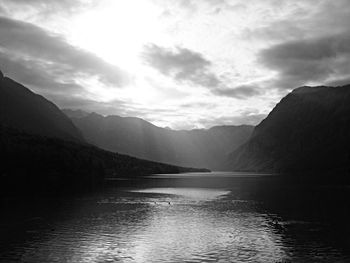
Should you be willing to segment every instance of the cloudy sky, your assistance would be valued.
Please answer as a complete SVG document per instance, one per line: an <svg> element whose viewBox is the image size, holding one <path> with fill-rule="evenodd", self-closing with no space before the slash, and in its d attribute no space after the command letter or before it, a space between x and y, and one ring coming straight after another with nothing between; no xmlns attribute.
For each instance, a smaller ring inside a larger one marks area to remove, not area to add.
<svg viewBox="0 0 350 263"><path fill-rule="evenodd" d="M177 129L201 128L224 124L257 124L287 92L296 87L306 85L342 85L350 82L350 0L118 0L0 0L0 68L5 74L55 102L61 108L81 109L106 114L141 117L157 125Z"/></svg>

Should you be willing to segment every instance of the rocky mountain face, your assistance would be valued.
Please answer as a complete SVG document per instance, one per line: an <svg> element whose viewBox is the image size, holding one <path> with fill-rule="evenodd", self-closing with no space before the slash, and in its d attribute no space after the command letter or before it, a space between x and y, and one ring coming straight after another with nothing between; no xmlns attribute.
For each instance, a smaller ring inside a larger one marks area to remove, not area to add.
<svg viewBox="0 0 350 263"><path fill-rule="evenodd" d="M301 87L294 90L280 101L267 117L255 129L249 141L231 153L226 164L230 170L247 170L283 172L318 171L341 170L349 170L350 160L350 85L339 87Z"/></svg>
<svg viewBox="0 0 350 263"><path fill-rule="evenodd" d="M59 108L54 104L40 95L34 93L25 87L11 79L6 77L5 78L1 72L0 77L0 124L12 127L25 132L40 135L59 138L72 141L85 142L81 133L67 116L61 112Z"/></svg>
<svg viewBox="0 0 350 263"><path fill-rule="evenodd" d="M163 162L184 166L199 167L206 167L213 170L223 170L221 165L229 153L247 141L254 127L248 125L236 126L218 126L208 129L182 130L173 130L166 128L160 128L140 118L113 116L104 116L94 113L89 114L85 116L77 117L77 112L64 110L65 113L71 118L73 122L82 132L88 142L104 149L118 152L154 161Z"/></svg>

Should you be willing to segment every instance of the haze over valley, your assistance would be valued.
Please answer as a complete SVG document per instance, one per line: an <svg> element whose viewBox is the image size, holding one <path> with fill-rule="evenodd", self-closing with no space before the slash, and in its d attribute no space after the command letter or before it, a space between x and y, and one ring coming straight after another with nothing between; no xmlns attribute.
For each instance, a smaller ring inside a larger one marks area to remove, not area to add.
<svg viewBox="0 0 350 263"><path fill-rule="evenodd" d="M0 0L0 262L50 263L54 262L81 263L121 262L130 263L232 262L241 263L350 263L350 2L345 0L146 0Z"/></svg>

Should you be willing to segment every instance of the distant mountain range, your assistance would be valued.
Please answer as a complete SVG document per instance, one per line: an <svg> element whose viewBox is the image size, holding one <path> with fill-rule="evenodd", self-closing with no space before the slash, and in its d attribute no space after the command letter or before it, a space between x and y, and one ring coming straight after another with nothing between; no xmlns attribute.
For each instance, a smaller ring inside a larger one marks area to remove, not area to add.
<svg viewBox="0 0 350 263"><path fill-rule="evenodd" d="M207 167L213 170L223 170L222 162L226 159L228 154L236 149L248 140L253 130L253 126L246 125L236 126L216 126L209 129L179 130L174 130L158 127L142 119L133 117L107 116L105 117L95 113L87 113L80 110L75 111L71 110L62 110L66 115L70 117L73 122L81 131L85 139L90 143L104 149L122 153L154 161L169 163L182 166L201 167Z"/></svg>
<svg viewBox="0 0 350 263"><path fill-rule="evenodd" d="M0 160L0 180L4 181L19 178L26 182L32 182L39 178L41 182L60 184L69 181L89 182L93 184L105 177L116 176L124 176L149 173L174 173L190 171L209 171L204 169L186 168L187 167L206 167L216 170L262 171L287 173L332 171L337 172L350 171L350 85L339 87L301 87L294 90L282 99L264 120L255 127L246 125L236 126L216 126L209 129L179 130L158 127L142 119L133 117L103 116L96 113L88 113L81 110L61 110L54 104L43 97L32 92L22 85L6 77L0 71Z"/></svg>
<svg viewBox="0 0 350 263"><path fill-rule="evenodd" d="M124 177L157 173L204 172L209 170L182 167L143 160L130 156L109 152L87 144L80 132L66 115L62 113L58 107L43 97L32 92L20 84L6 77L0 71L0 195L4 193L33 192L50 192L92 188L96 187L106 177Z"/></svg>
<svg viewBox="0 0 350 263"><path fill-rule="evenodd" d="M350 85L339 87L301 87L294 90L280 101L267 117L255 128L250 140L231 153L226 164L227 168L233 170L248 170L281 172L326 171L350 171Z"/></svg>

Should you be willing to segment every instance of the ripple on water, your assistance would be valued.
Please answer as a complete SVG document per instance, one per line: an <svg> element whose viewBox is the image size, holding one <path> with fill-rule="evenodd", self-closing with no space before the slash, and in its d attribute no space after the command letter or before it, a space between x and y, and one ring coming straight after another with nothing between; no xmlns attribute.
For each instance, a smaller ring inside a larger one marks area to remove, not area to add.
<svg viewBox="0 0 350 263"><path fill-rule="evenodd" d="M79 204L79 208L67 205L64 216L52 218L52 228L42 227L35 233L29 233L23 242L14 243L10 253L2 253L0 258L21 260L29 263L43 262L166 262L247 262L268 263L286 260L292 258L294 262L332 262L342 259L340 252L317 241L308 239L311 235L305 231L310 228L307 222L291 221L284 222L279 218L281 227L272 222L277 216L265 213L255 201L235 199L229 190L194 188L145 188L111 194ZM302 242L297 239L301 234L303 238ZM296 229L298 237L291 231Z"/></svg>

